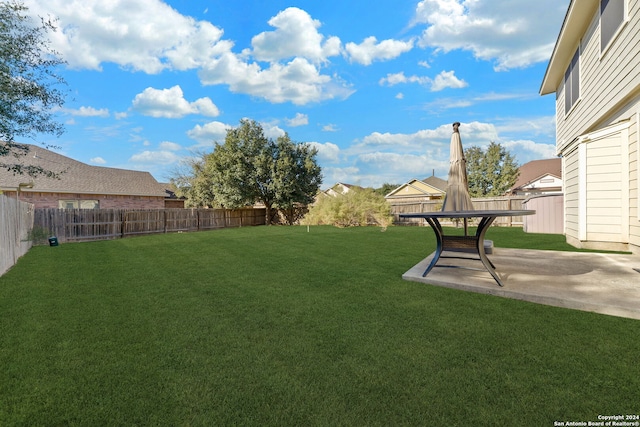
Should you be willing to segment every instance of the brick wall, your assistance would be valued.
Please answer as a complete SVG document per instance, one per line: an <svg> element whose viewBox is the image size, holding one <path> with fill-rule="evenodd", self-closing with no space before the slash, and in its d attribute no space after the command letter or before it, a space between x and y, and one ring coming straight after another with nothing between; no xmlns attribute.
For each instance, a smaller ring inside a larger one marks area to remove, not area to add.
<svg viewBox="0 0 640 427"><path fill-rule="evenodd" d="M20 194L20 199L26 202L33 203L35 208L59 208L59 200L98 200L100 209L165 209L164 197L142 196L104 195L66 193L46 193L22 191Z"/></svg>

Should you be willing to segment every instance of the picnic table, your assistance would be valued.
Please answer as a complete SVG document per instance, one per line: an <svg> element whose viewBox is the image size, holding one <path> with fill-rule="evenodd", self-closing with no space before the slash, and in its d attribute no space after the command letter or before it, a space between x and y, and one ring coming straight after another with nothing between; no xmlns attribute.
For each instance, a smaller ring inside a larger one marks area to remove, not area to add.
<svg viewBox="0 0 640 427"><path fill-rule="evenodd" d="M487 257L485 246L485 233L497 217L508 217L530 215L535 214L535 210L470 210L468 211L445 211L399 214L403 218L424 218L429 224L436 235L437 246L432 260L422 276L425 277L434 267L463 268L478 270L482 269L459 265L438 265L439 260L444 258L465 259L473 259L481 261L484 267L492 276L499 286L504 286L494 264ZM439 220L443 218L463 219L465 223L464 236L445 234ZM475 235L468 235L466 226L467 220L480 217ZM476 258L467 256L444 254L442 252L469 253L478 257Z"/></svg>

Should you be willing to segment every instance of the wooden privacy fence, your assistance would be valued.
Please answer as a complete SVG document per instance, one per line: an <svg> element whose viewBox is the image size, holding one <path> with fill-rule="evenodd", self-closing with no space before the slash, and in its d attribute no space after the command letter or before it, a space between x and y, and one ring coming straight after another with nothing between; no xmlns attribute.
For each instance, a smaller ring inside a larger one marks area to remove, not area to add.
<svg viewBox="0 0 640 427"><path fill-rule="evenodd" d="M199 231L230 227L265 225L265 209L246 208L233 210L221 209L164 209L142 210L104 209L35 209L34 228L46 229L51 236L56 236L60 242L84 241L114 239L137 235L191 231Z"/></svg>
<svg viewBox="0 0 640 427"><path fill-rule="evenodd" d="M428 201L405 203L395 203L391 205L391 212L394 217L394 224L399 225L429 225L425 220L418 218L412 219L400 218L399 214L410 213L434 212L442 210L443 200L432 200ZM508 197L486 198L472 198L472 202L475 210L517 210L522 209L522 204L525 199L525 196L512 196ZM516 217L499 217L494 221L493 225L500 226L523 226L523 217L518 216ZM456 225L454 220L447 221L441 220L442 225Z"/></svg>
<svg viewBox="0 0 640 427"><path fill-rule="evenodd" d="M0 276L14 265L18 258L27 253L31 247L31 243L29 233L32 228L34 217L34 212L32 204L16 200L15 198L10 198L4 195L0 195Z"/></svg>

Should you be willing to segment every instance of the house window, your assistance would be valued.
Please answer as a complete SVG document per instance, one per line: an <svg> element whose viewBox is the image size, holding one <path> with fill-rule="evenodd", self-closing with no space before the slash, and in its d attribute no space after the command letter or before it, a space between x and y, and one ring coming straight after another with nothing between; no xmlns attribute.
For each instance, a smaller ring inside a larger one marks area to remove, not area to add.
<svg viewBox="0 0 640 427"><path fill-rule="evenodd" d="M99 200L59 200L59 209L99 209Z"/></svg>
<svg viewBox="0 0 640 427"><path fill-rule="evenodd" d="M613 38L617 31L624 21L624 7L625 0L601 0L600 4L601 46L601 52L603 52Z"/></svg>
<svg viewBox="0 0 640 427"><path fill-rule="evenodd" d="M59 200L59 208L62 209L77 209L78 207L78 201L76 200Z"/></svg>
<svg viewBox="0 0 640 427"><path fill-rule="evenodd" d="M580 93L579 88L579 47L578 47L565 73L564 88L565 86L565 113L568 113L579 98Z"/></svg>

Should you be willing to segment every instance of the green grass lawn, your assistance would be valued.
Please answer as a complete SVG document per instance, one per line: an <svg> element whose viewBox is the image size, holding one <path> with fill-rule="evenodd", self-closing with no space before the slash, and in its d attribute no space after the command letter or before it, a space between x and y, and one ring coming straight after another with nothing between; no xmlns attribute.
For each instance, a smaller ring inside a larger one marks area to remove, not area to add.
<svg viewBox="0 0 640 427"><path fill-rule="evenodd" d="M393 227L382 233L379 228L281 227L274 226L162 235L98 242L35 247L0 279L0 426L26 425L124 425L389 426L398 425L461 426L552 426L555 421L596 421L598 415L640 414L640 321L540 305L402 281L401 275L433 250L436 243L430 228ZM521 229L491 228L486 236L501 247L571 250L562 236L524 234Z"/></svg>

